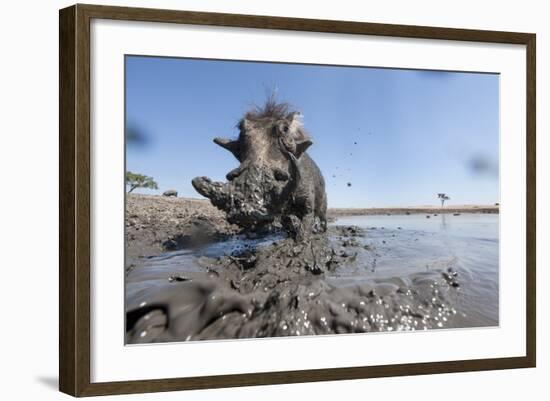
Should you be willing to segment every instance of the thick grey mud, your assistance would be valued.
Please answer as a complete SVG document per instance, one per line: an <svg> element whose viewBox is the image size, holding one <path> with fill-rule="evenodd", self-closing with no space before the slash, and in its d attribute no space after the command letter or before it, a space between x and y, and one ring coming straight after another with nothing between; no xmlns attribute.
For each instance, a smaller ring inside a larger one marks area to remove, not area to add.
<svg viewBox="0 0 550 401"><path fill-rule="evenodd" d="M299 243L283 235L274 234L253 239L236 236L226 241L216 242L193 250L185 249L141 260L135 267L126 272L126 343L140 343L287 336L415 330L452 327L465 327L464 316L455 309L461 290L461 273L450 258L421 271L415 270L390 276L377 275L377 265L384 252L385 239L378 234L384 230L374 228L366 229L353 226L330 226L328 234L314 234L308 242Z"/></svg>

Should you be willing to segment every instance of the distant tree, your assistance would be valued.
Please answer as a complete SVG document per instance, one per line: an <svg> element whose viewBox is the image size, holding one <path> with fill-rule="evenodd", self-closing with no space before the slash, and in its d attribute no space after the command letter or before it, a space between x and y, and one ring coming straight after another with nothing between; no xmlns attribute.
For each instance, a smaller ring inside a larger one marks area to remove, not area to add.
<svg viewBox="0 0 550 401"><path fill-rule="evenodd" d="M130 171L126 171L126 185L130 188L128 192L132 192L134 189L138 188L159 189L157 184L152 177L150 177L140 174L134 173Z"/></svg>
<svg viewBox="0 0 550 401"><path fill-rule="evenodd" d="M444 203L445 201L450 199L451 198L444 193L438 193L437 195L441 202L441 207L444 207Z"/></svg>

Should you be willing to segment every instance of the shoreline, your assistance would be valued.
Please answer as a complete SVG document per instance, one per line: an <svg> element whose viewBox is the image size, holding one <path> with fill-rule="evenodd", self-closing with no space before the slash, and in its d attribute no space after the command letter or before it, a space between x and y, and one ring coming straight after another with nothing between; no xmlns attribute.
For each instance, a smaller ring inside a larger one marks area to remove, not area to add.
<svg viewBox="0 0 550 401"><path fill-rule="evenodd" d="M498 214L500 208L499 204L463 204L461 205L450 205L442 207L434 205L382 207L330 207L326 210L328 215L338 217L345 216L374 215L393 214L397 215L404 214L463 213L493 213ZM138 198L163 201L188 203L196 207L207 209L214 209L218 216L223 213L211 205L209 200L204 198L174 197L168 197L161 195L139 194L127 194L128 199Z"/></svg>
<svg viewBox="0 0 550 401"><path fill-rule="evenodd" d="M125 223L125 236L126 264L127 268L137 263L139 259L156 255L168 251L192 247L202 244L230 237L240 231L239 227L230 224L226 221L225 214L213 206L205 199L177 197L168 197L159 195L127 194L126 200ZM328 208L328 221L333 221L340 217L349 216L430 214L481 213L499 214L499 207L494 205L461 205L442 208L431 206L379 208Z"/></svg>
<svg viewBox="0 0 550 401"><path fill-rule="evenodd" d="M346 216L388 215L400 215L423 214L444 214L467 213L472 213L476 214L480 213L487 214L499 214L499 205L459 205L457 206L448 206L443 208L435 206L400 207L376 208L329 208L327 213L330 218L334 218Z"/></svg>

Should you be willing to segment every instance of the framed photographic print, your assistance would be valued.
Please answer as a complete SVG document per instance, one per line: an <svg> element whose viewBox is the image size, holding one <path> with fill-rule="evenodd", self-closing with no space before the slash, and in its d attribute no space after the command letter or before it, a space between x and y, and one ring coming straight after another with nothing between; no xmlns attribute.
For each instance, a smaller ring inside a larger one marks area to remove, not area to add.
<svg viewBox="0 0 550 401"><path fill-rule="evenodd" d="M130 393L532 367L536 362L535 265L535 34L86 5L76 5L60 11L60 391L76 396Z"/></svg>

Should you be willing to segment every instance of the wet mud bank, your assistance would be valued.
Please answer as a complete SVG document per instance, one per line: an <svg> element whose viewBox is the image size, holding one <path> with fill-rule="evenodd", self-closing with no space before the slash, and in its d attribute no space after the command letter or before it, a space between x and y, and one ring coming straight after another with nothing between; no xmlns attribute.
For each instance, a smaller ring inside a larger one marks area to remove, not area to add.
<svg viewBox="0 0 550 401"><path fill-rule="evenodd" d="M206 200L132 194L127 194L126 201L125 236L126 269L130 269L148 257L157 256L163 253L180 249L197 247L215 241L221 241L239 232L238 227L228 223L225 214L213 206Z"/></svg>

